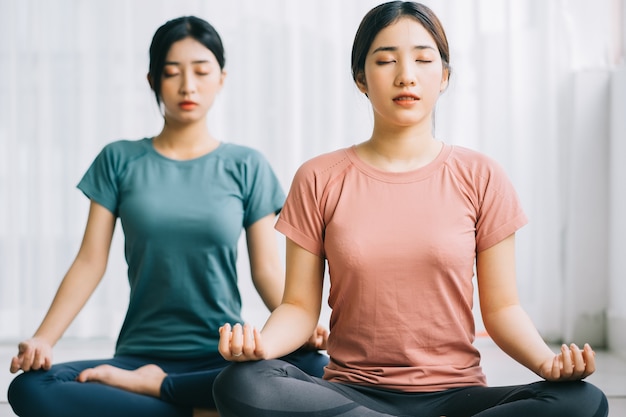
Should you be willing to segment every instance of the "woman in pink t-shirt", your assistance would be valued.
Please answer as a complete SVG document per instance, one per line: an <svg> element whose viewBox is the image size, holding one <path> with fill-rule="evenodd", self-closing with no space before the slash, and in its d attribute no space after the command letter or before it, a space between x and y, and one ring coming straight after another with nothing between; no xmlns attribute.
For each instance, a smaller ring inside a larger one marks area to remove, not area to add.
<svg viewBox="0 0 626 417"><path fill-rule="evenodd" d="M355 37L352 54L352 72L358 89L369 97L375 115L372 136L360 144L313 158L298 170L276 228L287 236L287 276L283 303L273 311L262 331L238 324L222 326L219 352L234 364L222 371L213 388L220 416L472 416L599 417L608 415L607 399L600 390L582 380L595 371L594 352L590 346L563 345L557 355L547 346L518 301L515 270L515 232L528 222L513 187L499 164L476 151L442 143L433 136L433 113L438 97L447 88L451 70L447 40L440 22L430 9L418 3L394 1L373 8L364 18ZM488 387L480 363L480 354L473 345L475 330L472 311L474 265L476 270L482 317L489 335L509 355L542 378L533 384L505 387ZM312 377L277 359L301 346L315 328L320 312L326 261L331 283L328 303L332 309L327 350L331 359L322 378Z"/></svg>

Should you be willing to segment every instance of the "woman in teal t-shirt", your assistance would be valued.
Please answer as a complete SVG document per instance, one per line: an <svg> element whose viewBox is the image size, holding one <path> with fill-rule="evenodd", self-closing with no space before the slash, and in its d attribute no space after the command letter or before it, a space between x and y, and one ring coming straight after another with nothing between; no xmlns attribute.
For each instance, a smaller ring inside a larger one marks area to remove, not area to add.
<svg viewBox="0 0 626 417"><path fill-rule="evenodd" d="M171 20L159 28L152 39L148 79L164 117L164 127L157 137L132 141L119 141L108 144L96 158L78 186L91 201L84 239L75 260L67 273L44 320L32 338L20 343L18 355L11 361L11 372L25 371L13 380L7 395L15 413L24 417L123 416L198 416L217 415L212 394L213 380L228 363L217 351L221 323L241 323L241 299L237 283L236 263L238 239L243 228L246 232L252 279L262 299L271 311L280 304L285 280L272 226L285 198L276 176L263 155L247 147L222 143L211 135L207 126L207 114L224 82L224 51L218 32L204 20L191 16ZM118 338L114 358L65 363L52 366L52 349L95 289L104 274L115 225L118 216L124 231L130 295L128 310ZM312 375L321 375L328 358L316 350L325 348L327 331L320 326L306 346L285 358Z"/></svg>

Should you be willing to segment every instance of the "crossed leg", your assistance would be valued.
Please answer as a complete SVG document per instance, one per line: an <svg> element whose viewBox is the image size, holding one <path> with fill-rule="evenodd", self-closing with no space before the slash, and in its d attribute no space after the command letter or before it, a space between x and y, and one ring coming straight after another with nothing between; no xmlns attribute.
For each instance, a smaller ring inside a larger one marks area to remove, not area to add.
<svg viewBox="0 0 626 417"><path fill-rule="evenodd" d="M163 381L167 375L159 366L152 364L145 365L134 370L126 370L106 364L86 369L78 375L77 381L82 382L96 382L100 383L135 393L160 398L161 394L161 388ZM193 417L220 417L216 410L202 409L197 408L193 410Z"/></svg>

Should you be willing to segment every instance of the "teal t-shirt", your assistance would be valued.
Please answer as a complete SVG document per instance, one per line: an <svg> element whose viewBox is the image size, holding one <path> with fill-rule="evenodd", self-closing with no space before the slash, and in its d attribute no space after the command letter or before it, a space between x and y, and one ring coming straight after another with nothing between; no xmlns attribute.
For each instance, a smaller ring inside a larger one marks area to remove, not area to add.
<svg viewBox="0 0 626 417"><path fill-rule="evenodd" d="M247 147L223 143L212 152L196 159L183 161L171 160L156 152L150 138L134 141L116 141L104 147L77 186L86 196L109 210L120 219L125 237L125 250L130 288L129 306L116 346L116 355L133 354L167 358L183 356L187 358L199 357L217 349L219 325L241 321L241 297L238 289L236 265L238 243L242 230L268 214L279 212L284 201L284 193L269 163L259 152Z"/></svg>

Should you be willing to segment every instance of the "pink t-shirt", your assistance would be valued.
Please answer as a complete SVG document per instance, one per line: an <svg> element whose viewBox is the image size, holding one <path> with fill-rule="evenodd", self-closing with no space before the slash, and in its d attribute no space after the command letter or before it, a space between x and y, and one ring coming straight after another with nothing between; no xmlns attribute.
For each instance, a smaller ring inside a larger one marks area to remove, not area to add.
<svg viewBox="0 0 626 417"><path fill-rule="evenodd" d="M438 157L425 167L409 172L395 173L378 170L359 159L353 147L322 155L305 163L296 174L276 228L304 249L327 259L331 284L329 298L331 313L328 353L332 357L323 377L327 380L346 383L370 385L407 392L425 392L486 383L477 349L473 345L475 330L473 316L473 282L475 254L492 246L513 233L527 222L516 193L503 169L491 159L477 152L457 146L444 145Z"/></svg>

